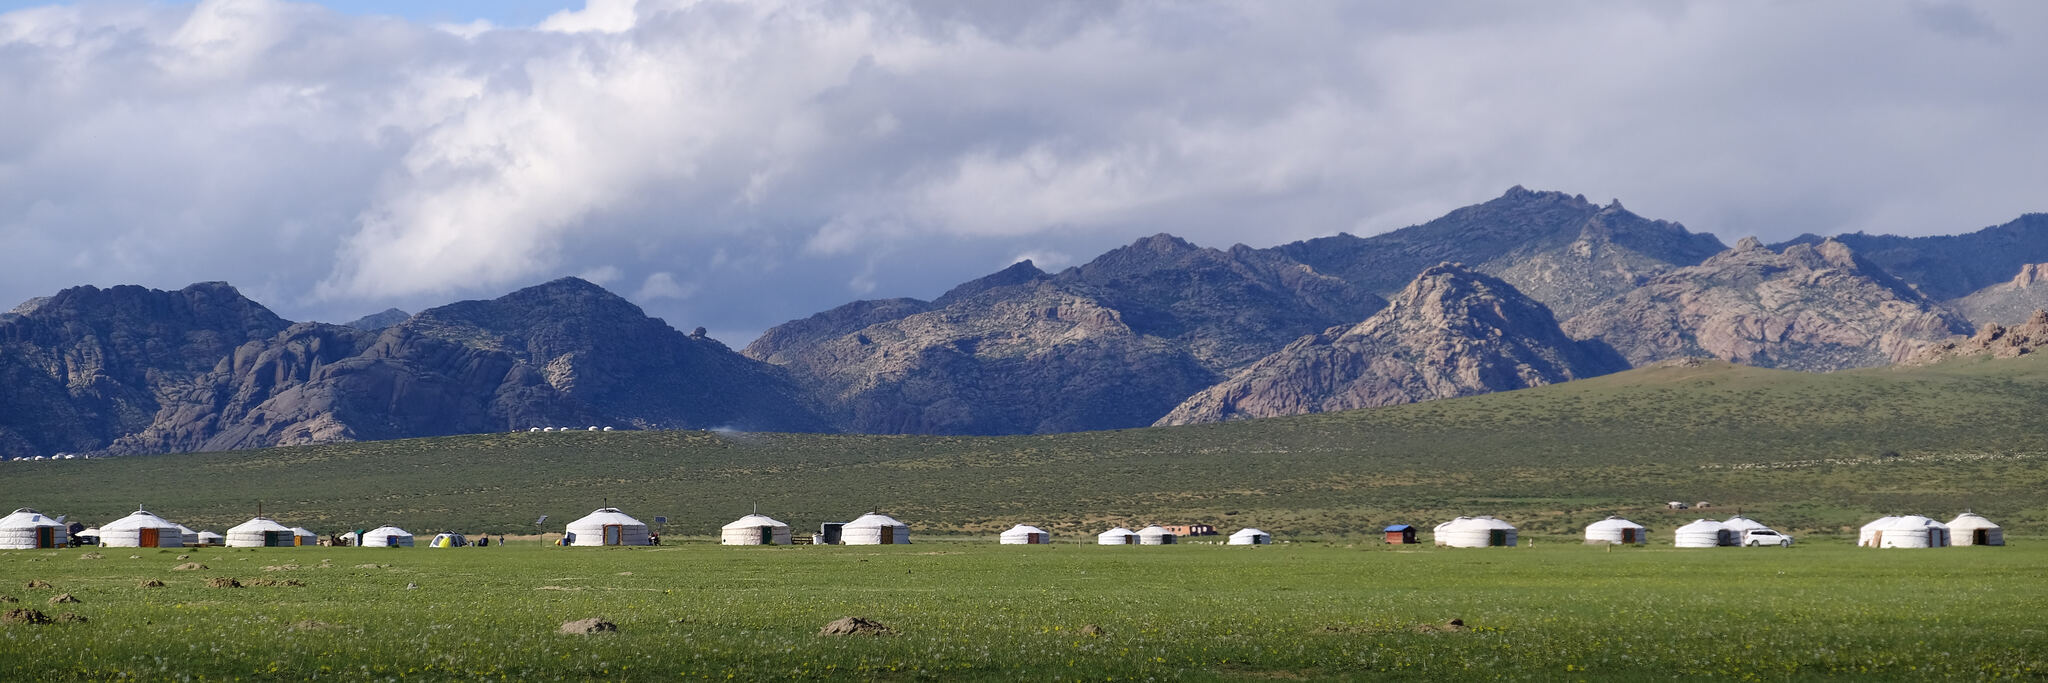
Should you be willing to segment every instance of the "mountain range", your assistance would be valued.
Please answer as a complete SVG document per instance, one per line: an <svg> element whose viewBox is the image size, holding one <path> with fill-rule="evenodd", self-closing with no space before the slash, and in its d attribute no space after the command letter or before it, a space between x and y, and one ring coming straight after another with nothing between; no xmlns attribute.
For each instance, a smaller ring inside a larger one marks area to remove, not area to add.
<svg viewBox="0 0 2048 683"><path fill-rule="evenodd" d="M685 334L595 284L569 277L484 301L464 301L411 314L391 309L344 325L286 321L222 282L177 290L77 287L26 302L0 317L0 458L74 453L145 454L558 427L677 428L944 434L1048 433L1204 422L1391 405L1570 381L1677 358L1707 356L1753 366L1818 371L1892 364L2033 340L2032 313L2048 304L2048 216L2035 214L1966 235L1914 238L1854 234L1727 246L1716 237L1578 196L1518 188L1426 223L1370 237L1343 234L1270 247L1203 248L1168 234L1153 235L1056 273L1025 260L932 298L858 301L775 327L738 352L697 331Z"/></svg>

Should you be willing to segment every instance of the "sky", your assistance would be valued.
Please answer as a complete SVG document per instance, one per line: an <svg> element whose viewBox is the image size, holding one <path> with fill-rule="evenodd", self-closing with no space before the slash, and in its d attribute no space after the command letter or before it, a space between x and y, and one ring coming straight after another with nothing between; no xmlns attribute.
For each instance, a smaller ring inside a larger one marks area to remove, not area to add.
<svg viewBox="0 0 2048 683"><path fill-rule="evenodd" d="M79 284L172 287L222 279L290 319L344 321L393 306L410 311L576 275L604 285L684 331L700 325L737 348L768 327L860 298L927 297L1026 257L1052 271L1153 233L1169 232L1206 246L1266 246L1335 233L1372 234L1415 224L1519 186L1622 200L1633 211L1734 240L1860 231L1914 235L1962 233L2048 209L2047 2L1415 2L790 0L376 1L0 2L0 301L2 306Z"/></svg>

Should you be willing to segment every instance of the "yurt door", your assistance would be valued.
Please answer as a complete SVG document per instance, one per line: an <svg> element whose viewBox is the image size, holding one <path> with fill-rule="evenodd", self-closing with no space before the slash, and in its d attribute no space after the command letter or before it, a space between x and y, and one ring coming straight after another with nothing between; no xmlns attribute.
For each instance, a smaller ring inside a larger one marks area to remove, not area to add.
<svg viewBox="0 0 2048 683"><path fill-rule="evenodd" d="M160 530L155 528L144 528L139 530L139 545L142 547L159 547L159 536Z"/></svg>
<svg viewBox="0 0 2048 683"><path fill-rule="evenodd" d="M1489 531L1489 545L1494 546L1507 546L1507 531L1503 529L1494 529Z"/></svg>
<svg viewBox="0 0 2048 683"><path fill-rule="evenodd" d="M623 525L606 525L604 528L604 539L603 544L609 546L622 545L622 541Z"/></svg>
<svg viewBox="0 0 2048 683"><path fill-rule="evenodd" d="M895 543L894 526L884 525L880 527L881 533L881 544L891 544Z"/></svg>
<svg viewBox="0 0 2048 683"><path fill-rule="evenodd" d="M758 526L759 538L759 543L763 545L774 545L774 528L771 526Z"/></svg>
<svg viewBox="0 0 2048 683"><path fill-rule="evenodd" d="M269 547L276 547L287 546L284 535L290 534L293 532L264 531L264 546Z"/></svg>
<svg viewBox="0 0 2048 683"><path fill-rule="evenodd" d="M55 533L57 529L54 527L37 527L37 547L42 548L54 548L58 546L56 539Z"/></svg>
<svg viewBox="0 0 2048 683"><path fill-rule="evenodd" d="M1971 531L1973 545L1989 545L1988 533L1988 529L1976 529Z"/></svg>
<svg viewBox="0 0 2048 683"><path fill-rule="evenodd" d="M1637 543L1637 530L1630 528L1625 528L1621 530L1621 539L1624 544L1632 544Z"/></svg>

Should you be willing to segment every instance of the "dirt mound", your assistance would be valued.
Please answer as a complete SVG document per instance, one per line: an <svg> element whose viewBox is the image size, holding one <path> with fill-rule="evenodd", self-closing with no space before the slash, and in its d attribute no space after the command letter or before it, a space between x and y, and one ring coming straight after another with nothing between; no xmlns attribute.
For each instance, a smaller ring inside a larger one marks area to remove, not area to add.
<svg viewBox="0 0 2048 683"><path fill-rule="evenodd" d="M38 610L23 608L8 611L0 615L0 623L20 623L34 625L39 625L52 623L51 619Z"/></svg>
<svg viewBox="0 0 2048 683"><path fill-rule="evenodd" d="M176 557L176 559L181 560L187 560L191 559L191 556L187 554L181 554Z"/></svg>
<svg viewBox="0 0 2048 683"><path fill-rule="evenodd" d="M819 635L885 635L892 634L893 630L879 622L861 617L846 617L827 624L819 631Z"/></svg>
<svg viewBox="0 0 2048 683"><path fill-rule="evenodd" d="M246 585L257 587L303 587L306 585L303 581L297 580L259 579L251 582Z"/></svg>
<svg viewBox="0 0 2048 683"><path fill-rule="evenodd" d="M1420 624L1415 626L1414 630L1419 633L1450 633L1463 632L1469 630L1462 620L1457 617L1440 624Z"/></svg>
<svg viewBox="0 0 2048 683"><path fill-rule="evenodd" d="M80 560L96 560L103 559L104 555L98 552L87 552L80 556Z"/></svg>
<svg viewBox="0 0 2048 683"><path fill-rule="evenodd" d="M211 579L207 583L208 588L240 588L245 587L239 581L233 578L220 577Z"/></svg>
<svg viewBox="0 0 2048 683"><path fill-rule="evenodd" d="M206 565L194 562L188 562L176 566L171 569L174 571L199 571L209 569Z"/></svg>
<svg viewBox="0 0 2048 683"><path fill-rule="evenodd" d="M55 620L60 623L87 623L88 619L84 616L67 612L59 615Z"/></svg>
<svg viewBox="0 0 2048 683"><path fill-rule="evenodd" d="M579 635L614 632L618 630L617 625L602 618L593 618L565 622L558 629L558 633Z"/></svg>
<svg viewBox="0 0 2048 683"><path fill-rule="evenodd" d="M31 580L25 583L25 588L30 590L43 589L50 589L54 587L51 584L42 580Z"/></svg>
<svg viewBox="0 0 2048 683"><path fill-rule="evenodd" d="M295 564L286 564L284 565L274 565L262 567L262 571L269 572L289 571L299 569L299 565Z"/></svg>
<svg viewBox="0 0 2048 683"><path fill-rule="evenodd" d="M154 579L145 579L138 582L138 587L143 588L161 588L167 586L163 581Z"/></svg>
<svg viewBox="0 0 2048 683"><path fill-rule="evenodd" d="M1078 631L1083 635L1093 637L1100 637L1106 634L1105 630L1101 626L1094 624L1086 624Z"/></svg>
<svg viewBox="0 0 2048 683"><path fill-rule="evenodd" d="M360 564L354 567L358 569L377 569L389 567L387 566L389 565L372 563Z"/></svg>
<svg viewBox="0 0 2048 683"><path fill-rule="evenodd" d="M334 627L333 625L315 620L304 620L295 623L290 627L296 630L308 631L309 630L322 630Z"/></svg>
<svg viewBox="0 0 2048 683"><path fill-rule="evenodd" d="M81 602L78 598L68 593L64 593L54 597L49 600L49 604L58 604L77 603Z"/></svg>
<svg viewBox="0 0 2048 683"><path fill-rule="evenodd" d="M0 604L15 603L19 603L18 599L11 596L0 595Z"/></svg>

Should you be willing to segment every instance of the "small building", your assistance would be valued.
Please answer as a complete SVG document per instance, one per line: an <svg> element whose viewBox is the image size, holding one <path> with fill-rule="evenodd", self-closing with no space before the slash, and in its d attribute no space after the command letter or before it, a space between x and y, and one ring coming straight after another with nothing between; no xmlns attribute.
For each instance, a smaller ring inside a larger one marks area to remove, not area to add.
<svg viewBox="0 0 2048 683"><path fill-rule="evenodd" d="M1517 545L1517 530L1510 524L1489 516L1460 517L1436 526L1433 533L1435 545L1447 547L1511 547Z"/></svg>
<svg viewBox="0 0 2048 683"><path fill-rule="evenodd" d="M565 545L590 547L597 546L647 546L652 544L651 533L647 525L615 508L599 508L588 515L566 524Z"/></svg>
<svg viewBox="0 0 2048 683"><path fill-rule="evenodd" d="M428 546L432 548L452 548L469 546L470 542L462 533L442 532L433 537Z"/></svg>
<svg viewBox="0 0 2048 683"><path fill-rule="evenodd" d="M1263 545L1272 543L1272 535L1255 528L1244 528L1230 535L1227 541L1227 545Z"/></svg>
<svg viewBox="0 0 2048 683"><path fill-rule="evenodd" d="M845 524L841 531L841 542L847 545L872 545L911 544L908 525L889 516L876 513L869 513Z"/></svg>
<svg viewBox="0 0 2048 683"><path fill-rule="evenodd" d="M1965 512L1946 524L1950 530L1950 540L1954 546L2004 546L2003 531L2000 526L1981 516L1971 512Z"/></svg>
<svg viewBox="0 0 2048 683"><path fill-rule="evenodd" d="M1708 519L1699 519L1694 522L1680 527L1674 533L1674 547L1683 548L1698 548L1732 546L1739 544L1739 538L1727 525L1719 521Z"/></svg>
<svg viewBox="0 0 2048 683"><path fill-rule="evenodd" d="M293 532L296 544L300 546L315 546L319 545L319 538L317 534L307 529L300 527L293 527L289 529Z"/></svg>
<svg viewBox="0 0 2048 683"><path fill-rule="evenodd" d="M386 525L361 534L359 546L364 547L414 547L414 536L401 528Z"/></svg>
<svg viewBox="0 0 2048 683"><path fill-rule="evenodd" d="M1648 529L1644 526L1618 516L1611 516L1587 526L1584 533L1585 544L1643 545L1647 543Z"/></svg>
<svg viewBox="0 0 2048 683"><path fill-rule="evenodd" d="M202 545L200 537L200 532L181 524L177 526L183 538L183 545L187 547L198 547Z"/></svg>
<svg viewBox="0 0 2048 683"><path fill-rule="evenodd" d="M1155 525L1143 528L1137 532L1138 545L1168 545L1177 543L1177 535L1161 526Z"/></svg>
<svg viewBox="0 0 2048 683"><path fill-rule="evenodd" d="M1690 508L1689 504L1679 501L1670 501L1666 504L1668 509L1675 510L1686 510Z"/></svg>
<svg viewBox="0 0 2048 683"><path fill-rule="evenodd" d="M184 536L179 526L144 510L139 510L99 528L100 544L109 547L133 547L176 548L185 546Z"/></svg>
<svg viewBox="0 0 2048 683"><path fill-rule="evenodd" d="M1189 524L1185 525L1164 525L1164 529L1178 536L1188 537L1195 536L1208 536L1219 535L1214 526L1205 524Z"/></svg>
<svg viewBox="0 0 2048 683"><path fill-rule="evenodd" d="M4 517L0 517L0 549L23 549L56 548L66 545L70 540L69 530L63 522L46 516L33 509L21 508Z"/></svg>
<svg viewBox="0 0 2048 683"><path fill-rule="evenodd" d="M1050 534L1043 529L1033 526L1019 524L1003 532L999 537L999 544L1019 544L1023 545L1036 544L1050 544Z"/></svg>
<svg viewBox="0 0 2048 683"><path fill-rule="evenodd" d="M1098 535L1098 545L1137 545L1139 541L1138 535L1127 528L1117 527Z"/></svg>
<svg viewBox="0 0 2048 683"><path fill-rule="evenodd" d="M1950 530L1948 526L1938 521L1919 515L1907 515L1893 518L1871 530L1871 541L1868 547L1887 548L1931 548L1948 547L1950 543Z"/></svg>
<svg viewBox="0 0 2048 683"><path fill-rule="evenodd" d="M293 547L300 545L298 535L289 528L268 518L256 517L229 529L224 539L224 544L228 547Z"/></svg>
<svg viewBox="0 0 2048 683"><path fill-rule="evenodd" d="M750 514L721 527L721 545L791 545L791 528L786 524L767 516L758 514Z"/></svg>
<svg viewBox="0 0 2048 683"><path fill-rule="evenodd" d="M1417 544L1417 529L1411 525L1403 524L1388 525L1383 529L1385 542L1389 544Z"/></svg>

